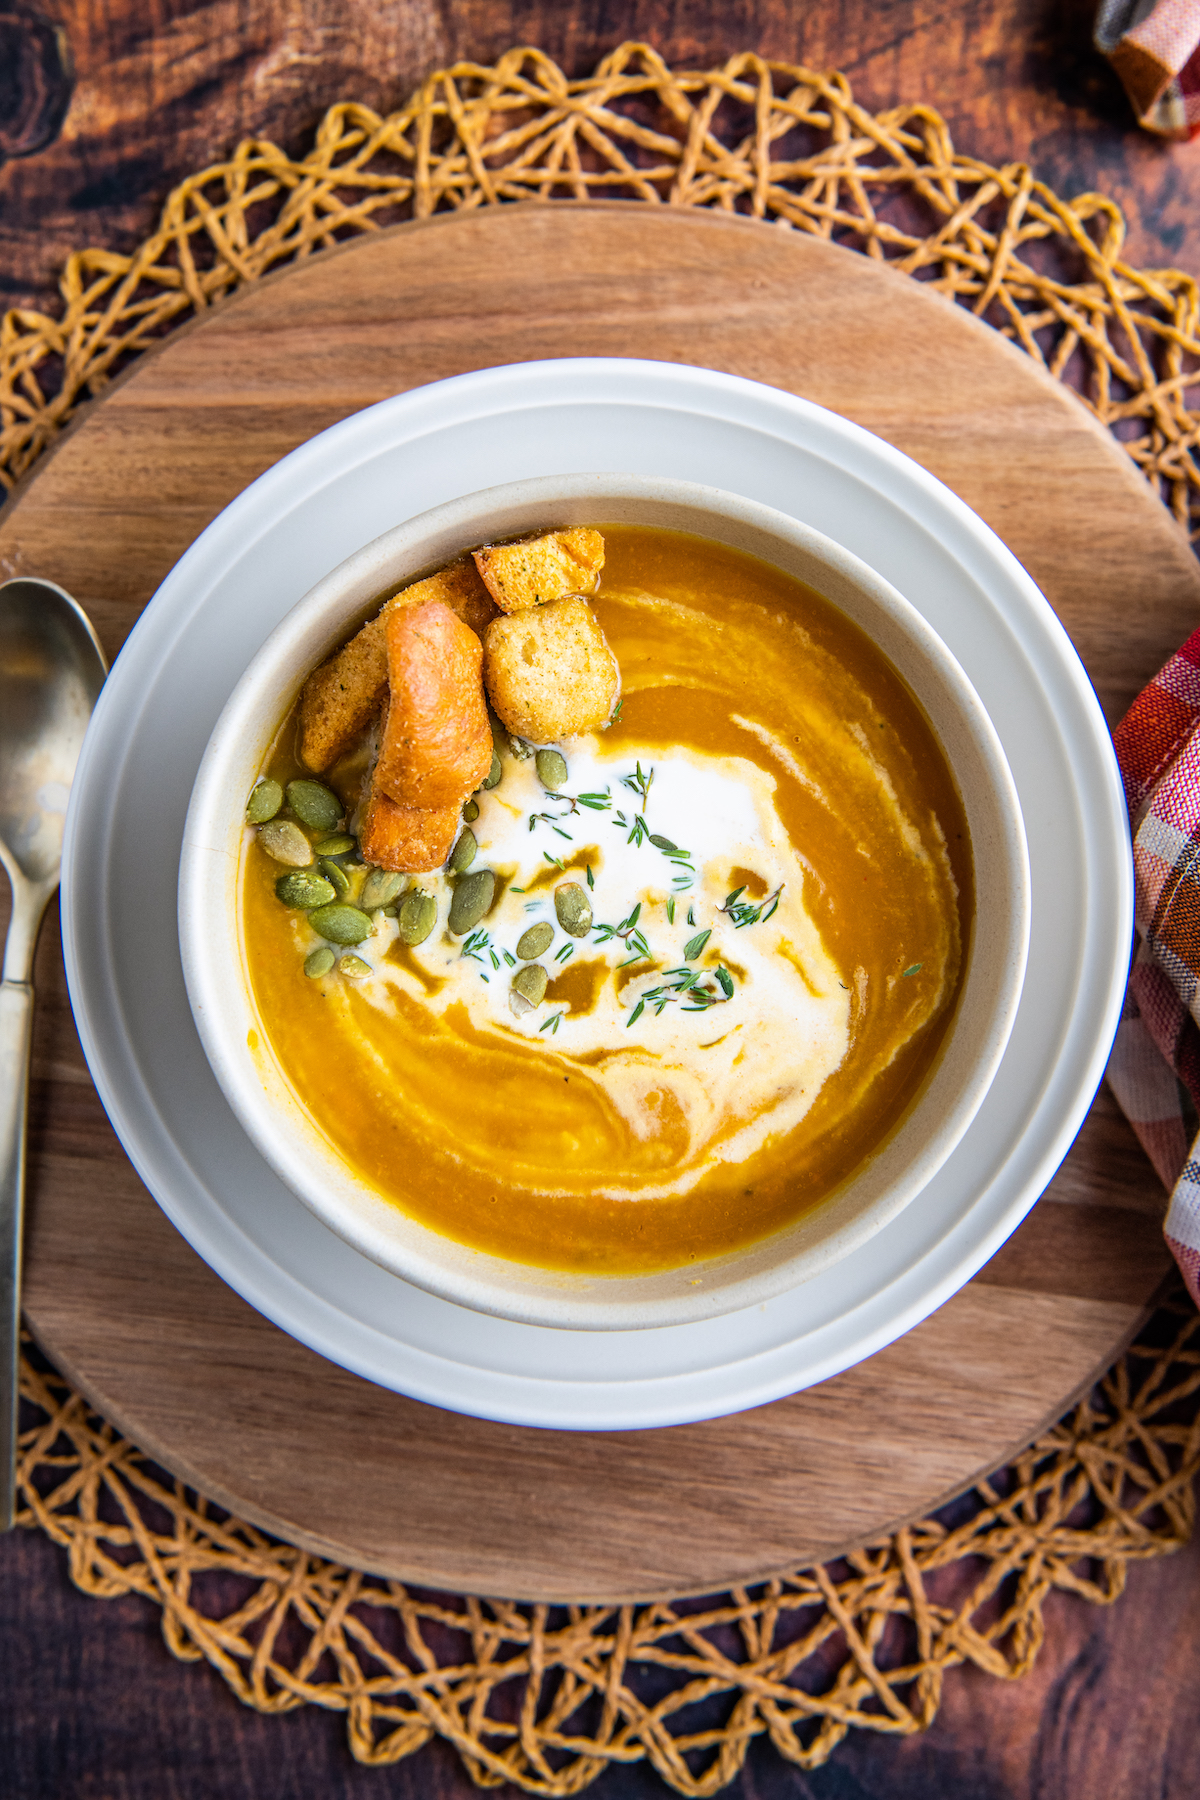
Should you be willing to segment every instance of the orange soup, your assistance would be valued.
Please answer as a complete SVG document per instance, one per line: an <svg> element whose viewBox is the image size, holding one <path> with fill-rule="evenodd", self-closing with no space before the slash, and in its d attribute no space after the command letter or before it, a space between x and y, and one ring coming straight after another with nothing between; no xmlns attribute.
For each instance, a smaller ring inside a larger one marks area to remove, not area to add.
<svg viewBox="0 0 1200 1800"><path fill-rule="evenodd" d="M329 877L349 903L370 911L371 935L341 955L324 947L307 911L280 902L281 868L246 838L242 925L245 962L265 1042L315 1125L363 1182L436 1231L495 1255L545 1268L613 1275L653 1272L727 1254L784 1228L832 1194L879 1146L927 1077L955 1010L972 910L972 865L966 821L953 778L922 710L881 652L831 604L773 567L704 539L644 528L602 527L607 555L593 609L621 666L622 704L610 728L554 745L564 768L496 729L501 779L464 807L476 849L464 871L394 879L390 904L367 906L383 889L348 846L364 759L352 757L326 775L347 809ZM482 868L496 877L490 909L466 931L449 929L454 889ZM295 714L283 723L266 774L284 785L300 776ZM432 902L428 936L404 942L402 902L417 889Z"/></svg>

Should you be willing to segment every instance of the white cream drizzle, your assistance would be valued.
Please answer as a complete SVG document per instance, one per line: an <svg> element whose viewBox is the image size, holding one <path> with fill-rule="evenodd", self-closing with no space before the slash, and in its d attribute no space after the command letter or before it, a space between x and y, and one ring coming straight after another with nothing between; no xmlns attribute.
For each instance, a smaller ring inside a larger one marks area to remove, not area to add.
<svg viewBox="0 0 1200 1800"><path fill-rule="evenodd" d="M441 928L411 955L437 988L387 953L396 936L395 922L379 916L373 937L358 949L374 973L356 986L374 1006L391 1012L401 989L436 1016L463 1006L474 1029L560 1059L597 1058L581 1067L634 1136L645 1143L660 1135L665 1119L683 1128L687 1151L660 1179L636 1189L640 1196L684 1193L707 1161L741 1161L800 1122L849 1049L854 975L839 972L804 905L804 863L775 812L776 779L746 759L606 744L600 736L573 740L564 747L570 775L560 797L547 796L532 761L509 761L498 789L478 795L476 868L491 867L509 883L480 928L487 940L457 939ZM555 928L553 942L539 960L552 979L574 963L599 961L615 973L633 952L620 936L601 943L596 926L625 922L635 906L652 961L636 962L605 980L593 1009L582 1014L551 998L517 1018L509 1005L517 942L530 925L545 920ZM733 971L733 998L693 1011L680 999L631 1019L639 997L684 964L684 946L705 928L712 934L690 966L707 970L707 986L718 995L717 962ZM721 910L740 867L782 890L773 916L739 928ZM554 886L569 880L583 884L593 907L594 927L583 942L565 935L554 916ZM588 889L584 867L571 867L534 893L523 892L554 856L568 862L586 850L595 885ZM688 869L648 842L629 841L639 812L648 828L690 853ZM639 765L654 774L646 804L621 781ZM438 875L417 880L438 898L440 920L446 919L451 883ZM572 809L566 796L606 794L610 810ZM605 1192L623 1196L619 1178ZM674 895L674 923L665 908Z"/></svg>

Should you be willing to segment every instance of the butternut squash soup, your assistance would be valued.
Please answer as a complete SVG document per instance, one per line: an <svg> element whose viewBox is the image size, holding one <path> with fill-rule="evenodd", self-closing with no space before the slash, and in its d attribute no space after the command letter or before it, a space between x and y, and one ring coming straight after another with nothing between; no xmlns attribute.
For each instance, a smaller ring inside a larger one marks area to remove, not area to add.
<svg viewBox="0 0 1200 1800"><path fill-rule="evenodd" d="M610 1276L655 1272L727 1254L785 1228L832 1194L882 1142L927 1077L954 1012L972 911L972 862L966 821L952 775L924 714L884 655L830 603L778 569L710 541L657 529L602 526L561 550L561 576L534 568L528 604L487 579L495 548L474 557L491 596L475 595L468 561L452 566L429 606L396 625L395 600L314 678L280 733L248 807L242 886L242 947L264 1043L319 1131L365 1184L442 1235L523 1264ZM492 713L469 706L452 733L460 766L454 793L422 764L423 655L435 681L457 656L486 683ZM370 785L386 761L434 799L415 809ZM565 718L563 735L529 741L504 720ZM396 657L413 656L401 694ZM355 681L367 699L346 713Z"/></svg>

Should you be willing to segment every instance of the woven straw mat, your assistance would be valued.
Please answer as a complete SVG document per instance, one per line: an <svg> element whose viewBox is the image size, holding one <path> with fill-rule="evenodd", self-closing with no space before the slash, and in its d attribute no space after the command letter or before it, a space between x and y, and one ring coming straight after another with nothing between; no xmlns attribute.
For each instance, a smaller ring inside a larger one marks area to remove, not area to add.
<svg viewBox="0 0 1200 1800"><path fill-rule="evenodd" d="M1003 1678L1027 1672L1042 1642L1042 1602L1054 1589L1106 1604L1121 1593L1128 1563L1179 1549L1191 1531L1200 1445L1200 1320L1176 1299L1099 1387L1013 1464L932 1517L837 1562L722 1596L652 1605L552 1607L432 1594L326 1563L228 1516L148 1462L28 1349L23 1367L22 1518L67 1547L74 1582L96 1597L138 1592L160 1605L166 1643L182 1659L208 1659L247 1704L272 1713L311 1703L346 1711L352 1754L366 1764L397 1762L438 1734L454 1744L478 1784L513 1782L540 1796L574 1795L611 1764L647 1760L679 1794L713 1795L737 1775L753 1737L766 1733L784 1757L809 1769L824 1762L852 1725L900 1735L924 1729L938 1712L944 1670L966 1661ZM1070 385L1120 439L1184 527L1200 507L1196 415L1186 407L1200 352L1196 283L1176 271L1140 272L1122 263L1123 217L1096 194L1064 202L1019 165L995 168L955 153L941 116L921 104L874 116L855 104L846 79L742 55L710 72L674 73L647 46L626 45L576 82L538 52L514 49L491 68L464 63L432 75L409 105L385 119L354 103L331 108L304 158L252 140L169 195L158 231L129 257L91 248L71 256L62 280L62 316L10 311L0 328L0 478L10 485L121 366L171 328L269 271L368 230L446 209L607 197L736 211L842 242L934 285L993 324Z"/></svg>

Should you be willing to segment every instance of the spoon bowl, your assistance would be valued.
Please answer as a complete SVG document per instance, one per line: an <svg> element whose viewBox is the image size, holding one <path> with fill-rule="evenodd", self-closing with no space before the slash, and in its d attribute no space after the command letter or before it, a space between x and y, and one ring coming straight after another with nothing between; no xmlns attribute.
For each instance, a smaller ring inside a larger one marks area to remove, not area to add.
<svg viewBox="0 0 1200 1800"><path fill-rule="evenodd" d="M14 1516L20 1273L28 1072L33 993L31 982L34 950L46 906L59 883L67 803L86 728L106 672L104 656L89 620L74 600L56 584L33 578L19 578L0 584L0 857L12 887L12 912L5 944L0 997L0 1529L8 1529Z"/></svg>

